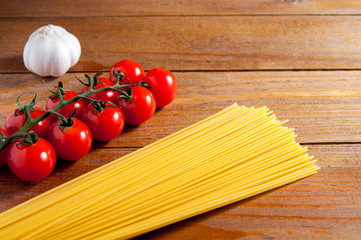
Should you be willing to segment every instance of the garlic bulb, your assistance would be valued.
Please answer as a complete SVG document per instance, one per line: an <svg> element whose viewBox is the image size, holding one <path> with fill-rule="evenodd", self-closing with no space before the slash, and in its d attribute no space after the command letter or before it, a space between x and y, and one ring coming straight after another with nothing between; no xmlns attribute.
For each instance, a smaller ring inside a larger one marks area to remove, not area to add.
<svg viewBox="0 0 361 240"><path fill-rule="evenodd" d="M41 27L31 34L25 46L23 54L23 60L25 65L28 70L40 76L50 76L57 77L62 75L68 71L70 67L74 66L80 58L81 50L80 44L77 38L60 26L49 25Z"/></svg>

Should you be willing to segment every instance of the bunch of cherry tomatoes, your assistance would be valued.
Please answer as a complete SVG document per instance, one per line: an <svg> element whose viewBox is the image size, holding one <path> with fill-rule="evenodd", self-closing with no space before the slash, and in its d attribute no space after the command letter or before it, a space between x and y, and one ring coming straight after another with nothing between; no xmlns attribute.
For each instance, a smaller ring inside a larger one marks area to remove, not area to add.
<svg viewBox="0 0 361 240"><path fill-rule="evenodd" d="M145 74L143 69L138 63L131 60L124 60L115 64L111 70L109 78L101 78L96 75L93 90L115 85L117 81L115 72L122 72L124 76L120 83L125 85L131 83L131 87L123 89L127 93L125 97L121 91L109 90L88 95L88 99L81 99L61 108L57 112L68 119L52 115L41 120L29 129L30 133L26 139L19 138L0 152L0 167L8 164L12 172L24 181L37 182L47 177L52 171L55 166L57 156L64 160L75 161L86 155L91 148L93 139L100 141L110 141L121 133L125 124L138 125L148 120L154 113L157 107L163 107L172 102L176 95L177 89L177 80L171 72L162 68L156 68L149 71ZM5 124L5 129L0 128L2 140L19 131L27 121L27 115L23 105L18 104L19 108L8 115ZM46 102L46 110L50 110L59 104L61 97L65 100L69 100L78 95L75 91L63 88L62 84L59 85ZM42 109L34 107L35 99L27 107L30 111L30 115L33 120L46 112ZM89 86L84 86L83 93L89 91ZM56 94L60 92L62 96Z"/></svg>

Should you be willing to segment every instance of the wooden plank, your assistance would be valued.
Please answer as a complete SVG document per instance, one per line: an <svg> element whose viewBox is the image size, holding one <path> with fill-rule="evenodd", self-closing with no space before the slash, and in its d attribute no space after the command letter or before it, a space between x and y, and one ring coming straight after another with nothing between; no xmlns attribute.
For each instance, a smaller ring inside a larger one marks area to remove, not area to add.
<svg viewBox="0 0 361 240"><path fill-rule="evenodd" d="M68 162L60 160L58 161L53 171L49 177L36 184L32 184L24 182L12 174L8 166L0 168L0 212L1 212L24 201L40 194L70 180L105 164L111 161L136 150L136 148L127 148L105 149L97 147L91 150L85 157L78 161L74 162Z"/></svg>
<svg viewBox="0 0 361 240"><path fill-rule="evenodd" d="M238 239L242 238L251 239L295 239L299 240L308 239L359 239L360 233L361 212L360 181L358 177L361 169L326 168L320 171L317 175L264 194L256 196L216 210L172 225L144 235L136 239L165 239L169 240L176 239Z"/></svg>
<svg viewBox="0 0 361 240"><path fill-rule="evenodd" d="M274 190L228 206L181 222L145 235L137 239L202 239L206 236L212 239L232 239L249 236L259 238L273 237L277 239L312 239L325 237L329 239L357 239L360 230L361 212L360 176L361 172L361 144L323 144L319 145L307 145L310 154L315 154L321 169L316 175ZM58 185L137 149L135 148L94 148L87 156L76 162L72 163L58 161L55 171L46 179L34 185L27 184L16 178L7 167L0 169L0 212L18 204ZM347 231L343 228L347 223Z"/></svg>
<svg viewBox="0 0 361 240"><path fill-rule="evenodd" d="M361 136L358 131L361 127L361 84L359 71L339 71L333 72L325 71L305 72L181 72L175 72L179 84L178 95L172 104L156 112L154 116L147 122L137 127L128 126L119 137L108 143L95 143L103 147L116 147L120 146L133 147L141 147L157 140L194 123L206 117L235 102L241 105L261 107L266 106L273 110L280 120L289 120L287 126L296 128L295 132L298 134L298 141L302 143L339 142L361 142ZM32 74L1 74L0 78L2 83L0 87L0 124L4 123L7 115L16 108L16 97L27 90L21 99L23 103L30 101L34 93L38 92L38 106L43 107L49 94L40 78ZM45 79L49 86L55 85L58 80L63 81L66 87L80 92L81 86L72 74L67 74L57 79Z"/></svg>
<svg viewBox="0 0 361 240"><path fill-rule="evenodd" d="M76 72L109 70L113 64L122 59L132 59L138 62L146 69L157 67L163 67L173 70L185 70L189 71L198 70L241 70L334 69L360 69L361 47L361 16L340 16L336 18L328 16L270 16L266 18L262 16L176 16L172 17L80 17L55 18L49 17L39 18L33 17L25 18L0 18L0 31L4 33L0 37L0 73L12 73L27 72L23 64L22 53L26 42L31 33L39 27L50 23L62 26L78 37L82 46L82 55L79 62L71 71Z"/></svg>
<svg viewBox="0 0 361 240"><path fill-rule="evenodd" d="M259 15L263 14L272 15L315 14L333 14L337 15L344 14L360 14L361 3L356 0L345 1L341 0L312 0L308 1L294 0L284 0L280 1L270 0L243 0L241 5L238 0L218 1L214 0L208 1L168 1L164 0L156 1L149 0L121 1L112 0L104 1L88 0L85 4L82 2L68 0L62 1L47 1L43 0L27 1L16 0L14 1L2 1L2 7L0 10L0 16L5 17L25 17L92 16L117 16L172 15Z"/></svg>
<svg viewBox="0 0 361 240"><path fill-rule="evenodd" d="M50 189L103 165L132 152L139 148L126 148L122 147L114 148L102 148L96 145L85 157L75 162L67 162L62 160L58 160L56 167L49 177L34 185L29 184L22 181L13 174L7 166L0 169L0 212L5 210ZM339 184L346 184L344 177L349 175L342 175L339 169L351 172L350 179L353 175L355 182L361 182L357 175L361 166L361 144L331 144L309 145L305 145L308 149L308 153L316 158L317 163L321 168L320 173L313 177L319 182L318 177L320 174L326 179L337 177L342 177L342 179L334 179L335 185L328 183L319 183L335 187ZM303 186L308 189L307 192L311 190L306 183Z"/></svg>

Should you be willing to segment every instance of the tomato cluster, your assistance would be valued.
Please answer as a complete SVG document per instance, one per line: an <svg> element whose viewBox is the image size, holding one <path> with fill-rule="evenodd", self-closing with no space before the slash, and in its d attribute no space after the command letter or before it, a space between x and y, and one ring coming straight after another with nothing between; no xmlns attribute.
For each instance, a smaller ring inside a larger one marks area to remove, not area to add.
<svg viewBox="0 0 361 240"><path fill-rule="evenodd" d="M47 112L47 117L38 122L27 130L28 134L23 138L15 138L12 143L0 152L0 167L8 164L12 172L24 181L37 182L47 177L52 171L58 158L69 161L75 161L86 155L91 148L93 140L102 141L110 141L121 133L125 124L138 125L148 120L154 113L157 107L162 108L174 100L177 90L177 80L171 72L162 68L155 68L146 73L139 64L131 60L124 60L115 64L111 70L109 78L99 78L97 73L92 83L85 84L81 95L69 89L64 89L61 83L56 87L57 91L53 91L46 103L45 110L33 106L36 98L26 108L18 103L19 108L8 115L5 124L5 129L0 128L0 141L5 141L9 136L23 132L22 127L27 123L29 115L32 120ZM79 99L55 111L51 110L61 102L72 99L78 95ZM114 86L114 84L122 85L124 88L113 88L94 93L95 90ZM91 91L88 89L92 86Z"/></svg>
<svg viewBox="0 0 361 240"><path fill-rule="evenodd" d="M113 72L119 71L124 73L124 78L121 83L128 84L137 84L143 81L149 86L149 89L142 86L138 86L130 87L132 88L127 90L132 93L132 98L128 99L119 97L114 100L116 105L118 105L122 110L125 116L125 122L129 124L136 125L146 121L154 114L156 107L162 108L172 102L176 95L177 89L177 82L175 76L168 70L161 68L156 68L151 70L145 74L141 66L136 62L129 60L124 60L115 64L110 73L110 79L113 83L117 82Z"/></svg>

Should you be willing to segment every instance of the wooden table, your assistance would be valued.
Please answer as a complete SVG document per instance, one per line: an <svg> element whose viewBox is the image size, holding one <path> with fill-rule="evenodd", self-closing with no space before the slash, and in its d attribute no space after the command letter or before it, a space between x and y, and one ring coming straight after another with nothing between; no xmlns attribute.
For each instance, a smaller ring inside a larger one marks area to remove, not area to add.
<svg viewBox="0 0 361 240"><path fill-rule="evenodd" d="M23 92L22 102L30 101L34 92L38 92L38 106L44 106L48 93L41 80L52 86L60 79L68 88L80 90L81 86L75 81L74 74L81 76L85 73L108 72L113 64L122 59L132 59L138 62L147 70L157 67L169 68L178 79L179 87L177 98L172 104L159 111L147 122L137 127L127 127L119 137L108 143L95 143L89 155L74 163L59 161L54 172L46 179L34 185L24 183L12 174L8 167L0 168L0 212L5 210L67 181L198 121L235 102L248 106L269 106L281 120L289 119L287 126L296 128L297 140L317 158L322 169L316 175L289 185L143 235L140 239L361 239L361 5L360 1L293 0L165 1L101 1L90 0L79 3L72 1L0 1L0 121L3 126L7 115L16 108L15 98ZM22 52L28 37L37 28L51 23L62 26L79 38L82 46L82 53L79 63L63 76L58 78L42 78L27 72L22 60Z"/></svg>

